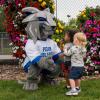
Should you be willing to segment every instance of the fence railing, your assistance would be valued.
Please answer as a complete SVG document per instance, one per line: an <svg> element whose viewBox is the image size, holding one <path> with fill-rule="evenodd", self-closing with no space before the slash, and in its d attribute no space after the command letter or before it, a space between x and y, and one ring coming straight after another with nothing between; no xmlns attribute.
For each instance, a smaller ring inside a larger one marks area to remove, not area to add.
<svg viewBox="0 0 100 100"><path fill-rule="evenodd" d="M5 32L0 32L0 55L10 55L11 53L11 47L9 45L10 41L9 36L9 34Z"/></svg>

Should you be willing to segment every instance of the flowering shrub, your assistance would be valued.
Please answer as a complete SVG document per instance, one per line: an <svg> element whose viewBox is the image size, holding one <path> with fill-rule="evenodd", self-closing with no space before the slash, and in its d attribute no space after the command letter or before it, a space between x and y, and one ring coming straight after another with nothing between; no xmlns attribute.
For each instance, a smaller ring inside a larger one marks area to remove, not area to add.
<svg viewBox="0 0 100 100"><path fill-rule="evenodd" d="M96 9L98 9L96 8L88 8L88 7L83 11L82 11L80 15L78 17L78 23L80 24L78 24L81 31L82 31L86 34L88 42L87 47L87 54L85 59L86 63L86 65L90 71L93 69L94 69L94 67L100 66L100 14L98 14ZM99 11L100 9L100 7L98 7Z"/></svg>
<svg viewBox="0 0 100 100"><path fill-rule="evenodd" d="M4 27L5 25L6 30L9 34L11 42L9 45L12 47L13 55L14 56L17 58L19 58L22 62L23 60L24 59L26 55L24 49L24 47L27 41L28 36L27 35L25 31L25 29L24 31L26 25L21 23L23 22L22 21L25 16L26 15L22 13L22 8L29 6L39 8L37 9L43 10L48 7L50 8L51 13L54 13L55 7L55 5L53 0L0 0L0 5L2 6L4 10L5 18L6 18L4 22ZM59 24L58 26L61 28L59 28L61 33L63 28L60 23Z"/></svg>

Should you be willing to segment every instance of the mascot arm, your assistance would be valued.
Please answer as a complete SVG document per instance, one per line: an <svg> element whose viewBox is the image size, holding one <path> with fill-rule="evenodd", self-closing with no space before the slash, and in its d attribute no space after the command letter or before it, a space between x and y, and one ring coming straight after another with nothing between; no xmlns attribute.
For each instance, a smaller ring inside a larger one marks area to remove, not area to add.
<svg viewBox="0 0 100 100"><path fill-rule="evenodd" d="M38 66L43 69L48 69L46 70L52 71L52 67L53 68L56 66L54 62L51 58L42 58L38 63L37 61L37 66Z"/></svg>
<svg viewBox="0 0 100 100"><path fill-rule="evenodd" d="M54 48L53 53L53 57L52 57L55 62L56 63L60 64L64 62L64 58L63 54L58 46L56 42L54 42Z"/></svg>

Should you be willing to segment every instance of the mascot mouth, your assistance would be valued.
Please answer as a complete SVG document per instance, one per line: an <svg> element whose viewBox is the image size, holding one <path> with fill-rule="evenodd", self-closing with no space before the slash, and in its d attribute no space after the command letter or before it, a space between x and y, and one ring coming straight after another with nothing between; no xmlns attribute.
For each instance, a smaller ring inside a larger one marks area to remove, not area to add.
<svg viewBox="0 0 100 100"><path fill-rule="evenodd" d="M54 31L52 32L54 32L56 28L55 26L51 26L44 23L40 23L39 27L41 31L50 32ZM53 34L49 34L47 35L51 35Z"/></svg>
<svg viewBox="0 0 100 100"><path fill-rule="evenodd" d="M41 30L40 35L42 41L43 39L43 41L47 40L48 36L53 35L56 28L54 25L54 27L46 24L47 23L40 23L39 26L40 32Z"/></svg>
<svg viewBox="0 0 100 100"><path fill-rule="evenodd" d="M53 33L56 29L56 26L49 25L51 24L49 23L48 22L46 18L38 17L39 23L40 23L39 26L40 30L44 30L45 32L49 32L49 34L47 35L52 35L52 31ZM51 31L51 34L50 33Z"/></svg>

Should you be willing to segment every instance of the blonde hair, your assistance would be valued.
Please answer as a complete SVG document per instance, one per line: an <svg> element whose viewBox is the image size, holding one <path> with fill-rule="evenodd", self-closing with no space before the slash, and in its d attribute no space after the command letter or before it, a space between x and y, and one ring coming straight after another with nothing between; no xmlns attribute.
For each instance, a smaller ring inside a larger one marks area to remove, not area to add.
<svg viewBox="0 0 100 100"><path fill-rule="evenodd" d="M75 36L79 42L80 45L82 46L86 46L87 42L87 39L85 34L81 32L79 32L75 34Z"/></svg>

